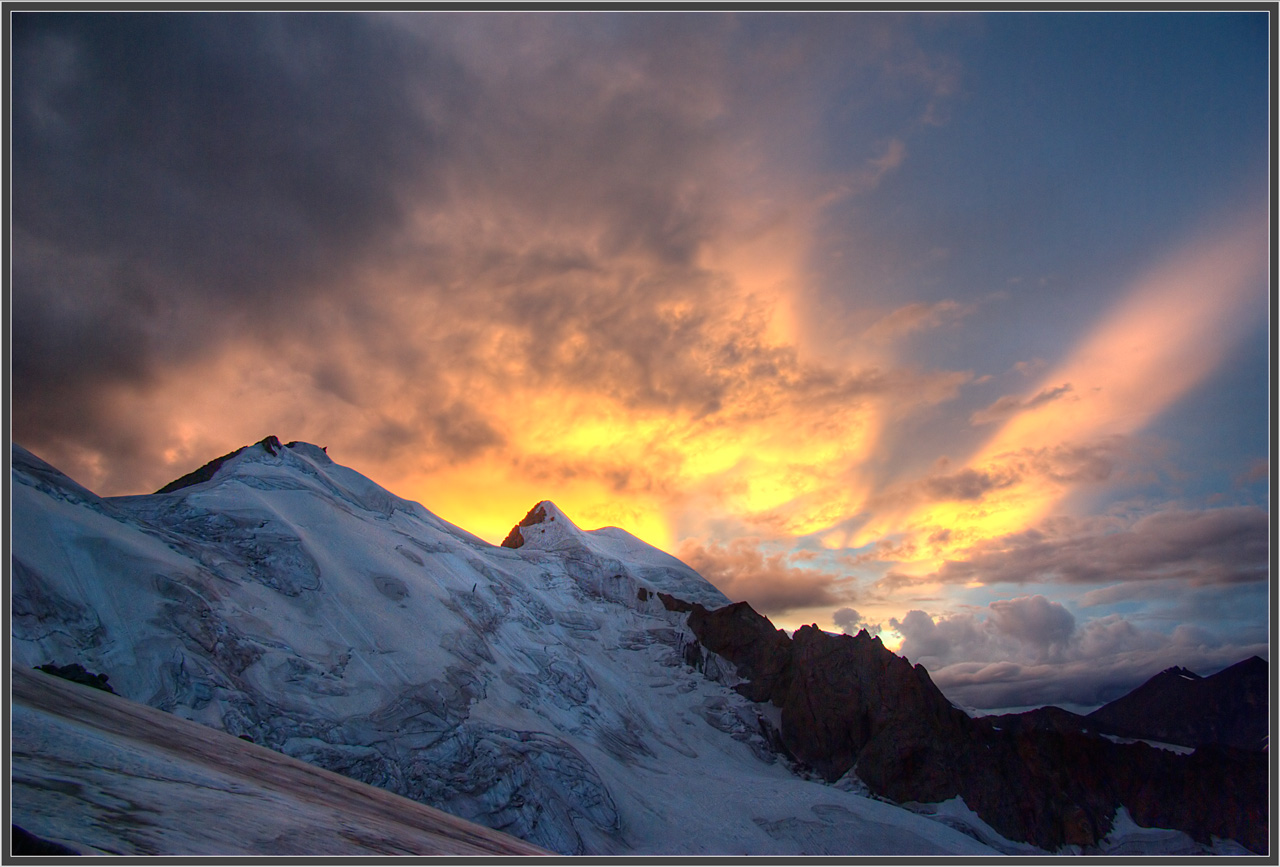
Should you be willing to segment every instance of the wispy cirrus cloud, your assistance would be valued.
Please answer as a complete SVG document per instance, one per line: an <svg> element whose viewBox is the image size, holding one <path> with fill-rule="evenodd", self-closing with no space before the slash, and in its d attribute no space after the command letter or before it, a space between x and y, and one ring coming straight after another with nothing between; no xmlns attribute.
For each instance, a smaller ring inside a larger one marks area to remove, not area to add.
<svg viewBox="0 0 1280 867"><path fill-rule="evenodd" d="M1007 479L1010 471L1019 475L1015 483L990 485L978 500L931 501L923 497L904 497L897 507L883 510L849 541L862 546L897 531L918 539L946 531L954 548L1028 527L1049 513L1078 483L1103 479L1113 464L1099 453L1133 434L1212 373L1257 311L1259 285L1265 278L1267 245L1264 218L1248 212L1231 223L1188 241L1133 281L1125 295L1064 360L1046 374L1030 400L1001 400L974 416L979 423L1009 413L999 430L964 463L974 479ZM924 567L935 567L949 546L932 546L936 557ZM1040 472L1022 473L1026 459L1041 463ZM928 488L928 479L917 482L916 488Z"/></svg>
<svg viewBox="0 0 1280 867"><path fill-rule="evenodd" d="M1055 400L1069 399L1073 388L1069 382L1055 387L1043 390L1029 398L1024 399L1015 395L1005 395L987 407L974 413L970 417L971 424L985 424L1006 418L1020 411L1032 409Z"/></svg>
<svg viewBox="0 0 1280 867"><path fill-rule="evenodd" d="M948 300L929 303L912 303L896 309L876 321L865 332L866 337L875 341L889 341L908 335L933 329L957 322L975 311L978 305Z"/></svg>

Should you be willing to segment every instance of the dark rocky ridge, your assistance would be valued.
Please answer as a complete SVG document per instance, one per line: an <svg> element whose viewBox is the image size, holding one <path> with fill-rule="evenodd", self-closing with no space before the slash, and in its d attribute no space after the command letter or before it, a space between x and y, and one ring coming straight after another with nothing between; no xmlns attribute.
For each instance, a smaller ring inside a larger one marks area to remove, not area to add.
<svg viewBox="0 0 1280 867"><path fill-rule="evenodd" d="M1215 744L1243 749L1262 750L1268 734L1268 664L1255 655L1205 679L1183 668L1168 668L1126 695L1089 714L1087 720L1113 734L1197 747Z"/></svg>
<svg viewBox="0 0 1280 867"><path fill-rule="evenodd" d="M753 701L769 701L781 709L781 742L792 756L834 782L852 769L873 793L900 803L942 801L958 796L1001 835L1054 851L1065 845L1092 846L1108 834L1117 808L1124 805L1138 825L1178 829L1205 844L1214 836L1233 839L1257 853L1267 853L1267 766L1264 754L1213 745L1184 756L1142 744L1117 744L1083 731L1051 712L1039 715L1057 725L1000 727L989 718L972 719L948 702L923 668L895 655L864 631L855 636L831 636L813 626L800 628L791 639L743 602L712 610L659 593L667 609L688 612L688 624L702 646L732 662L747 681L735 688Z"/></svg>

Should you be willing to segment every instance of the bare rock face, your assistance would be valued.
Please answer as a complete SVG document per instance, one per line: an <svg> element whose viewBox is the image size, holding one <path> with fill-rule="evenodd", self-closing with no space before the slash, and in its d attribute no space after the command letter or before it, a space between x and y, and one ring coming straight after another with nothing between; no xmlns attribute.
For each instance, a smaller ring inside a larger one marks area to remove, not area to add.
<svg viewBox="0 0 1280 867"><path fill-rule="evenodd" d="M752 701L768 701L785 690L791 679L791 640L744 601L710 611L699 605L694 605L689 616L689 625L704 646L727 659L750 678L750 683L740 685L738 691Z"/></svg>
<svg viewBox="0 0 1280 867"><path fill-rule="evenodd" d="M539 503L529 511L526 515L509 533L501 543L501 547L514 548L519 548L523 546L525 541L520 531L522 527L534 526L547 520L548 516L543 504Z"/></svg>
<svg viewBox="0 0 1280 867"><path fill-rule="evenodd" d="M1001 835L1053 851L1068 845L1091 847L1107 836L1118 808L1123 804L1140 825L1178 829L1206 844L1214 836L1234 839L1258 853L1267 852L1267 784L1265 755L1222 747L1183 755L1142 744L1117 744L1071 723L1085 718L1064 712L1018 724L996 725L988 719L972 719L945 699L924 668L892 653L864 631L855 636L826 634L815 626L802 627L789 638L744 602L713 610L659 594L667 610L688 611L688 625L703 646L733 663L745 681L734 688L753 701L770 702L781 709L781 745L797 760L833 782L852 770L874 794L902 803L943 801L958 796Z"/></svg>

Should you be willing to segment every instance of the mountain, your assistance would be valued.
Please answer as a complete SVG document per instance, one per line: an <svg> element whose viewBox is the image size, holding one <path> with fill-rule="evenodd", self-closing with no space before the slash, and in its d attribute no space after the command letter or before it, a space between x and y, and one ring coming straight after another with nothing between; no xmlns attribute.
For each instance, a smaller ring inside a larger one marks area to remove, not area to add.
<svg viewBox="0 0 1280 867"><path fill-rule="evenodd" d="M320 447L270 438L230 455L202 478L158 494L101 499L16 444L12 451L12 660L21 667L76 664L105 675L117 694L564 854L992 854L992 850L966 834L898 807L799 776L771 747L774 711L733 692L734 668L707 653L698 671L684 661L696 640L679 612L668 611L657 596L666 587L715 603L724 598L690 569L621 531L581 532L548 503L557 530L518 549L491 545L335 463ZM74 817L89 809L68 793L61 803L69 826L59 839L75 839ZM45 837L24 823L30 805L14 803L14 823Z"/></svg>
<svg viewBox="0 0 1280 867"><path fill-rule="evenodd" d="M12 854L163 854L175 851L196 855L307 853L352 856L387 855L545 855L550 853L522 841L169 714L38 672L15 668L9 673L13 718L11 753L13 776L12 802L19 805L23 824L15 825ZM68 798L76 797L75 810L67 811Z"/></svg>
<svg viewBox="0 0 1280 867"><path fill-rule="evenodd" d="M1175 667L1161 672L1128 694L1087 715L1089 720L1106 731L1123 736L1154 740L1192 747L1219 745L1260 751L1267 744L1269 675L1266 661L1254 656L1208 677L1202 677L1183 668Z"/></svg>
<svg viewBox="0 0 1280 867"><path fill-rule="evenodd" d="M121 696L565 854L805 854L1192 853L1266 851L1266 764L1259 755L1217 746L1182 755L1076 732L1012 731L966 716L943 697L927 674L865 635L836 637L809 626L788 637L744 603L735 604L683 563L616 528L582 531L549 500L536 504L500 546L491 545L334 462L321 447L271 437L211 462L151 495L101 499L16 444L12 452L12 654L22 667L79 665ZM67 793L58 813L71 822L81 804ZM14 823L20 826L29 805L14 802Z"/></svg>
<svg viewBox="0 0 1280 867"><path fill-rule="evenodd" d="M891 653L867 634L834 636L808 625L788 637L743 602L711 611L663 595L664 605L688 612L688 624L704 648L730 662L745 682L735 688L746 697L780 708L779 739L786 753L832 782L853 771L871 793L900 803L948 801L957 798L1004 839L1029 842L1046 851L1095 847L1112 832L1121 810L1140 826L1179 829L1207 846L1216 838L1234 839L1255 853L1267 851L1267 762L1264 754L1211 745L1186 754L1113 739L1071 724L1072 714L1055 708L1036 713L1037 725L1007 725L1001 717L973 719L950 703L932 682L925 669Z"/></svg>

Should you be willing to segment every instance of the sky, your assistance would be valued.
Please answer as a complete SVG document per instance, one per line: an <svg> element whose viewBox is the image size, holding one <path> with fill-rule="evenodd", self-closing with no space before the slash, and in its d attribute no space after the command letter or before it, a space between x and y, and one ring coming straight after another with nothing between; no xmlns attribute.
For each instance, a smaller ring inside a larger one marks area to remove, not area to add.
<svg viewBox="0 0 1280 867"><path fill-rule="evenodd" d="M1098 706L1172 664L1207 674L1268 648L1270 207L1268 15L1264 12L617 12L11 13L11 405L13 438L102 496L147 493L217 456L269 435L326 445L332 458L496 544L536 501L550 498L583 529L618 525L689 563L734 600L745 600L781 627L874 632L966 707Z"/></svg>

